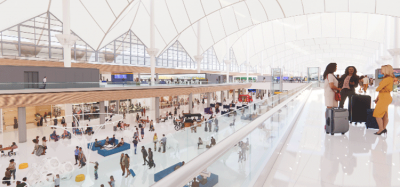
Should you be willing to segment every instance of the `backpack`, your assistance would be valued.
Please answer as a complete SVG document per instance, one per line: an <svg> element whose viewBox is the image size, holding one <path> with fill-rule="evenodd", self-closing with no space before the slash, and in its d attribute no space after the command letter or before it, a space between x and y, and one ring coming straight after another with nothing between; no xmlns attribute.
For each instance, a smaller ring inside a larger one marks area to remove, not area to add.
<svg viewBox="0 0 400 187"><path fill-rule="evenodd" d="M139 128L142 128L142 124L139 124Z"/></svg>

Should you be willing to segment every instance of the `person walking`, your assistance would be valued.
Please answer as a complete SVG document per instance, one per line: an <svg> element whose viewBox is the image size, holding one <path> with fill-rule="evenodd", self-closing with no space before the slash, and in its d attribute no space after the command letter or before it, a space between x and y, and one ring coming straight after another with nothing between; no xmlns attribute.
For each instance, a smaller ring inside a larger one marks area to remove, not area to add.
<svg viewBox="0 0 400 187"><path fill-rule="evenodd" d="M125 154L123 153L121 153L120 162L121 169L123 173L122 174L123 177L125 174Z"/></svg>
<svg viewBox="0 0 400 187"><path fill-rule="evenodd" d="M143 145L141 150L144 162L143 166L144 165L146 165L146 161L148 165L148 162L146 158L148 155L146 150L144 146Z"/></svg>
<svg viewBox="0 0 400 187"><path fill-rule="evenodd" d="M43 79L43 89L47 88L46 87L47 79L46 75Z"/></svg>
<svg viewBox="0 0 400 187"><path fill-rule="evenodd" d="M66 124L65 119L66 118L62 117L61 123L63 127L66 127Z"/></svg>
<svg viewBox="0 0 400 187"><path fill-rule="evenodd" d="M145 117L146 114L146 108L143 107L143 113Z"/></svg>
<svg viewBox="0 0 400 187"><path fill-rule="evenodd" d="M353 66L348 66L345 70L345 74L340 78L339 83L340 83L339 88L341 88L342 89L340 93L341 95L341 100L339 104L339 108L343 108L343 106L347 98L351 98L351 96L356 94L355 91L355 89L358 85L359 80L357 75L357 71L355 67Z"/></svg>
<svg viewBox="0 0 400 187"><path fill-rule="evenodd" d="M127 178L130 174L131 176L131 174L129 170L130 158L127 153L126 155L125 153L124 165L127 172L127 174L125 178Z"/></svg>
<svg viewBox="0 0 400 187"><path fill-rule="evenodd" d="M325 105L327 108L338 107L338 101L335 100L335 92L340 92L342 88L338 88L338 81L334 75L333 73L336 72L337 68L337 64L335 63L331 63L329 64L328 64L325 70L323 75L324 81L324 89Z"/></svg>
<svg viewBox="0 0 400 187"><path fill-rule="evenodd" d="M156 146L158 141L157 133L155 133L153 137L154 149L155 150L157 150Z"/></svg>
<svg viewBox="0 0 400 187"><path fill-rule="evenodd" d="M360 88L359 89L359 93L362 93L363 86L363 82L364 76L361 75L359 78L359 84Z"/></svg>
<svg viewBox="0 0 400 187"><path fill-rule="evenodd" d="M367 88L368 90L369 80L368 75L367 77L366 75L363 79L363 84L364 94L366 94Z"/></svg>
<svg viewBox="0 0 400 187"><path fill-rule="evenodd" d="M75 163L76 161L75 165L79 164L78 163L79 157L79 148L77 145L75 151L74 149Z"/></svg>
<svg viewBox="0 0 400 187"><path fill-rule="evenodd" d="M10 163L8 167L8 168L10 172L13 177L13 181L14 180L17 178L15 177L16 173L16 163L15 163L13 158L12 160L11 158ZM11 180L11 177L10 178Z"/></svg>
<svg viewBox="0 0 400 187"><path fill-rule="evenodd" d="M375 117L379 127L379 131L373 134L377 135L381 135L383 133L387 133L386 127L388 123L388 107L390 103L391 105L392 99L390 93L393 89L394 77L393 71L393 67L390 65L386 65L381 67L381 72L384 76L382 81L380 82L378 88L377 86L376 91L380 93L379 94L375 101L376 105L376 106L373 113L373 117Z"/></svg>
<svg viewBox="0 0 400 187"><path fill-rule="evenodd" d="M110 176L110 181L107 183L111 186L109 187L115 187L115 181L113 176Z"/></svg>
<svg viewBox="0 0 400 187"><path fill-rule="evenodd" d="M138 128L136 128L136 132L134 132L134 134L133 138L138 140L140 143L139 133L138 132Z"/></svg>
<svg viewBox="0 0 400 187"><path fill-rule="evenodd" d="M162 137L161 141L163 148L163 153L165 153L167 138L166 139L165 134L163 134L163 139Z"/></svg>
<svg viewBox="0 0 400 187"><path fill-rule="evenodd" d="M202 145L203 145L203 141L202 141L201 137L199 137L198 148L199 150L199 146Z"/></svg>
<svg viewBox="0 0 400 187"><path fill-rule="evenodd" d="M34 144L34 149L32 153L32 154L36 153L34 152L37 151L39 147L39 136L36 136L36 139L33 140L35 145Z"/></svg>
<svg viewBox="0 0 400 187"><path fill-rule="evenodd" d="M134 153L136 156L137 145L138 143L137 138L134 138L133 142L134 146Z"/></svg>
<svg viewBox="0 0 400 187"><path fill-rule="evenodd" d="M152 153L151 148L148 148L148 154L149 168L150 170L153 166L154 167L153 152Z"/></svg>
<svg viewBox="0 0 400 187"><path fill-rule="evenodd" d="M79 149L79 157L78 155L80 162L80 168L84 167L86 164L86 158L81 147Z"/></svg>
<svg viewBox="0 0 400 187"><path fill-rule="evenodd" d="M14 117L14 127L13 125L14 129L16 129L18 128L18 122L16 117Z"/></svg>
<svg viewBox="0 0 400 187"><path fill-rule="evenodd" d="M144 126L140 127L141 131L141 138L144 139Z"/></svg>

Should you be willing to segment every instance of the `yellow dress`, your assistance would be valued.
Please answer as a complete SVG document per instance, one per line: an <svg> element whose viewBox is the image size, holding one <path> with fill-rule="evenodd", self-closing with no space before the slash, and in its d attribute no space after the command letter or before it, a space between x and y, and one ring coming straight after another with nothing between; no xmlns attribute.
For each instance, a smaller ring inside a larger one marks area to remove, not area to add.
<svg viewBox="0 0 400 187"><path fill-rule="evenodd" d="M379 96L379 98L374 111L373 116L377 118L383 118L384 114L388 112L388 107L390 103L391 105L392 99L390 92L392 91L393 87L393 78L391 77L385 77L380 83L377 89L375 90L379 92L378 98Z"/></svg>

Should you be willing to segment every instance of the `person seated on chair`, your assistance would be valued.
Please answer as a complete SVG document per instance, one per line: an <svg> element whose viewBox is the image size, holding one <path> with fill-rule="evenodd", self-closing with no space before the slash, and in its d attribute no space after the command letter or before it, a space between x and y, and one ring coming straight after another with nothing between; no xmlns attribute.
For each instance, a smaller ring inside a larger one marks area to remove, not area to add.
<svg viewBox="0 0 400 187"><path fill-rule="evenodd" d="M210 147L214 146L215 144L216 146L216 142L214 138L212 136L211 138L211 142Z"/></svg>
<svg viewBox="0 0 400 187"><path fill-rule="evenodd" d="M153 120L151 120L150 123L149 131L154 131L155 130L154 127Z"/></svg>
<svg viewBox="0 0 400 187"><path fill-rule="evenodd" d="M3 147L0 143L0 151L2 157L4 154Z"/></svg>
<svg viewBox="0 0 400 187"><path fill-rule="evenodd" d="M103 147L100 142L97 141L97 139L95 139L94 147L100 147L100 149L103 149Z"/></svg>
<svg viewBox="0 0 400 187"><path fill-rule="evenodd" d="M70 133L66 130L64 130L64 133L62 135L62 139L68 138L69 140L71 136Z"/></svg>
<svg viewBox="0 0 400 187"><path fill-rule="evenodd" d="M119 129L122 130L121 121L119 121L117 125L117 128L121 128Z"/></svg>
<svg viewBox="0 0 400 187"><path fill-rule="evenodd" d="M124 141L122 137L121 140L117 145L116 147L120 147L120 146L124 145Z"/></svg>
<svg viewBox="0 0 400 187"><path fill-rule="evenodd" d="M109 137L107 135L105 142L104 146L105 145L109 145L110 144L109 141Z"/></svg>
<svg viewBox="0 0 400 187"><path fill-rule="evenodd" d="M87 123L87 127L84 133L84 134L88 134L92 132L92 128L88 126L88 125Z"/></svg>
<svg viewBox="0 0 400 187"><path fill-rule="evenodd" d="M8 156L10 156L14 153L14 149L17 149L18 147L14 141L10 147L3 148L3 150L12 150L8 152Z"/></svg>
<svg viewBox="0 0 400 187"><path fill-rule="evenodd" d="M58 141L59 137L56 133L56 131L52 131L54 132L50 135L51 139L55 139L53 140Z"/></svg>
<svg viewBox="0 0 400 187"><path fill-rule="evenodd" d="M111 137L111 140L109 142L109 144L114 145L115 145L115 136L114 134L112 139Z"/></svg>

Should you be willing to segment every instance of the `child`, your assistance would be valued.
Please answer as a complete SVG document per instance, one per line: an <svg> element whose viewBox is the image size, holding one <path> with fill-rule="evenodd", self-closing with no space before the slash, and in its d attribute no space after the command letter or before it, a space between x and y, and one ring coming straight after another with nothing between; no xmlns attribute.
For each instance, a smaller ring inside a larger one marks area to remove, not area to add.
<svg viewBox="0 0 400 187"><path fill-rule="evenodd" d="M90 162L94 164L95 164L94 169L95 180L99 179L98 178L98 168L99 164L96 160L96 162Z"/></svg>
<svg viewBox="0 0 400 187"><path fill-rule="evenodd" d="M56 176L56 179L53 178L54 184L55 182L55 187L59 187L60 185L60 178L58 173Z"/></svg>

